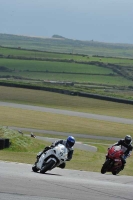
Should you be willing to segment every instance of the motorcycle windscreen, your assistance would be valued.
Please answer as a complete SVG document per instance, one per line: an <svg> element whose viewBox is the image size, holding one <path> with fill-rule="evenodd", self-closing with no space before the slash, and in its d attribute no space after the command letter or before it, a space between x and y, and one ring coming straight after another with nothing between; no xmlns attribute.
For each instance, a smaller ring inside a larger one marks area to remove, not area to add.
<svg viewBox="0 0 133 200"><path fill-rule="evenodd" d="M63 159L66 160L68 155L68 151L66 147L64 145L60 144L56 147L56 153L59 159Z"/></svg>

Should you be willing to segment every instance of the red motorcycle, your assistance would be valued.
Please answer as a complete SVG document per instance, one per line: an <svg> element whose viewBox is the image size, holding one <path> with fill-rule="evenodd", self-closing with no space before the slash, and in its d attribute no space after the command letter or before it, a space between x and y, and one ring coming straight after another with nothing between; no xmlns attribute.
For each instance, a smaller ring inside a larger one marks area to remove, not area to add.
<svg viewBox="0 0 133 200"><path fill-rule="evenodd" d="M108 149L108 154L106 156L106 160L101 169L101 173L104 174L107 172L112 172L113 175L117 175L121 170L122 164L121 157L124 153L122 149L121 150L121 146L114 146Z"/></svg>

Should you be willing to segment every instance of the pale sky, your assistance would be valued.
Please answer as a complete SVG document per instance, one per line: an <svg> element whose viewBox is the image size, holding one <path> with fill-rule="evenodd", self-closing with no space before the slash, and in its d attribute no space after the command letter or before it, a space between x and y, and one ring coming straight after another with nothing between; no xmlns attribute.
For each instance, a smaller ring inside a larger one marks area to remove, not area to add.
<svg viewBox="0 0 133 200"><path fill-rule="evenodd" d="M52 37L52 35L57 34L70 39L85 40L92 40L101 42L126 43L133 44L133 0L0 0L0 33L15 34L20 35L35 36L48 37Z"/></svg>

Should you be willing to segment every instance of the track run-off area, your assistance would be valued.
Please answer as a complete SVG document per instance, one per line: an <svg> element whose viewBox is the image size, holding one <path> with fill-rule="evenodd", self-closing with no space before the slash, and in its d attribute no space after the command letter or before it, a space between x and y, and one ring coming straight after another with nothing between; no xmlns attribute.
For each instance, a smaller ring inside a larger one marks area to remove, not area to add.
<svg viewBox="0 0 133 200"><path fill-rule="evenodd" d="M88 118L92 119L101 120L107 121L120 123L127 124L133 124L133 120L131 119L120 118L118 117L109 116L94 114L79 112L64 110L59 109L42 107L38 106L27 105L12 103L4 102L0 101L0 106L10 107L14 108L18 108L28 110L32 110L42 112L47 112L57 114L61 114L70 116L74 116L84 118ZM45 132L46 133L50 135L63 135L67 137L67 136L72 135L77 138L78 137L96 139L109 140L116 141L120 139L121 138L117 138L101 136L90 135L69 133L45 130L35 129L31 128L13 127L7 127L14 130L18 130L23 131L41 133L45 136ZM97 148L91 145L86 145L79 142L77 144L77 141L75 147L79 149L90 151L94 151L93 152L97 151ZM48 141L53 142L53 139L49 138L41 137L39 138Z"/></svg>

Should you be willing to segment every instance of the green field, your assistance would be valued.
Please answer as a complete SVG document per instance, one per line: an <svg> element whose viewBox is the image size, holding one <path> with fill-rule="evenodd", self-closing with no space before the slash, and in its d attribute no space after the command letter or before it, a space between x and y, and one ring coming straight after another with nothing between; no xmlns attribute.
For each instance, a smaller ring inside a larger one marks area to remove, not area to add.
<svg viewBox="0 0 133 200"><path fill-rule="evenodd" d="M2 81L19 82L19 84L24 83L29 84L40 85L46 87L53 87L65 89L72 91L86 92L121 98L128 99L133 99L133 60L126 58L101 57L93 56L81 55L57 53L28 50L0 47L0 80ZM70 82L74 85L66 85L67 82ZM54 84L50 82L54 80Z"/></svg>
<svg viewBox="0 0 133 200"><path fill-rule="evenodd" d="M1 71L0 76L3 77L9 76L11 78L13 77L17 79L17 77L21 79L30 79L44 81L42 80L59 81L66 81L82 83L103 84L108 85L127 86L131 86L133 85L132 80L129 80L115 73L112 69L101 67L95 66L97 65L77 64L75 63L57 62L44 61L28 60L4 59L0 59L0 66L4 66L5 70Z"/></svg>
<svg viewBox="0 0 133 200"><path fill-rule="evenodd" d="M75 40L64 38L65 39L59 38L42 38L36 37L20 36L8 34L0 34L0 45L2 46L11 47L15 47L20 49L23 48L28 49L45 51L66 53L77 54L94 55L109 57L111 56L116 57L127 57L132 58L133 52L133 45L127 44L104 43L100 42L92 41L85 41Z"/></svg>
<svg viewBox="0 0 133 200"><path fill-rule="evenodd" d="M95 65L81 64L74 63L60 62L41 61L31 60L25 60L7 59L1 59L0 62L1 66L4 66L8 68L8 70L11 70L17 73L17 70L19 73L24 71L24 72L28 73L29 72L49 72L62 73L87 74L88 74L109 74L114 72L110 69L102 67L101 66L99 70L99 67ZM9 75L9 72L8 73Z"/></svg>
<svg viewBox="0 0 133 200"><path fill-rule="evenodd" d="M0 54L4 56L13 56L11 55L18 56L22 56L26 58L30 58L34 59L34 60L38 58L43 59L49 59L72 60L82 62L82 61L86 62L90 62L95 61L106 63L120 64L125 66L127 65L132 66L133 62L133 58L132 57L130 58L112 57L104 57L88 55L84 55L63 53L57 52L59 53L53 52L42 51L36 50L26 50L15 48L8 48L0 47Z"/></svg>

